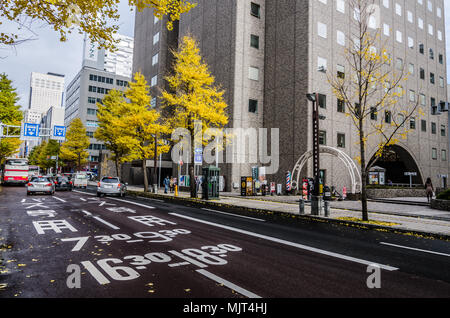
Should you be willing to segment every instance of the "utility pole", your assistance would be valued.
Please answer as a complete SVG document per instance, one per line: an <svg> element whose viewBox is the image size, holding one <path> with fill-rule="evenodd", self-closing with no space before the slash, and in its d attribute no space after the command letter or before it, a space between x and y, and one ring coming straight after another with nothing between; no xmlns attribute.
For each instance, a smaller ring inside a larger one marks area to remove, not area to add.
<svg viewBox="0 0 450 318"><path fill-rule="evenodd" d="M320 215L322 204L322 198L320 195L319 178L320 168L320 164L319 131L319 93L314 93L312 94L307 94L307 99L313 103L312 125L313 131L312 130L313 136L313 166L314 186L313 193L311 199L311 215Z"/></svg>

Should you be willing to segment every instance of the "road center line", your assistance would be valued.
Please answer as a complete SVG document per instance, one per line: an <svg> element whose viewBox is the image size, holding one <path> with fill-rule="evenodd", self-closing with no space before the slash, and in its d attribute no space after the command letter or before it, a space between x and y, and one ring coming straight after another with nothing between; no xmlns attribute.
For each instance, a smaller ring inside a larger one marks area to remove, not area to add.
<svg viewBox="0 0 450 318"><path fill-rule="evenodd" d="M242 295L243 295L249 298L261 298L261 297L257 295L226 280L207 271L202 269L200 269L195 271L202 275L203 275L210 279L215 281L220 284L222 284L235 291Z"/></svg>
<svg viewBox="0 0 450 318"><path fill-rule="evenodd" d="M219 213L232 216L244 218L250 219L258 221L265 222L265 220L257 218L250 217L246 216L239 215L231 213L224 212L216 210L206 208L202 208L202 210L204 210Z"/></svg>
<svg viewBox="0 0 450 318"><path fill-rule="evenodd" d="M392 271L398 270L398 268L387 265L380 264L373 262L345 255L324 250L288 241L264 235L228 226L210 222L182 215L175 213L168 213L171 215L197 222L221 228L240 233L278 243L294 247L329 256L345 260L362 264L369 266L370 265L377 265L381 268L385 270Z"/></svg>
<svg viewBox="0 0 450 318"><path fill-rule="evenodd" d="M418 251L428 253L445 256L450 257L450 254L449 254L438 252L427 250L416 248L399 245L394 244L385 242L380 242L380 244L385 245L401 248L406 249Z"/></svg>

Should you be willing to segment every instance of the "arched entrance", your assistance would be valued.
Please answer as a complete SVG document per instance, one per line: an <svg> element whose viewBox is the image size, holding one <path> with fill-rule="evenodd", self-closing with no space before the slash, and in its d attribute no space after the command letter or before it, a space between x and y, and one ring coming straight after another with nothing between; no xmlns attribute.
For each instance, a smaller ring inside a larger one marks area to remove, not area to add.
<svg viewBox="0 0 450 318"><path fill-rule="evenodd" d="M384 151L382 156L377 161L375 155L370 159L369 165L379 166L386 169L385 176L386 184L389 180L395 184L410 184L410 177L404 174L407 172L414 172L418 175L412 177L412 184L423 184L422 174L416 161L413 157L406 149L398 145L394 145L389 147Z"/></svg>
<svg viewBox="0 0 450 318"><path fill-rule="evenodd" d="M351 188L351 193L355 193L360 192L361 183L361 175L356 165L352 159L344 152L339 149L332 147L321 145L319 149L320 154L328 154L336 157L340 159L344 164L348 170L351 180L352 185ZM313 156L312 149L303 154L299 159L295 165L292 171L292 183L293 189L297 189L297 186L300 184L301 172L306 162Z"/></svg>

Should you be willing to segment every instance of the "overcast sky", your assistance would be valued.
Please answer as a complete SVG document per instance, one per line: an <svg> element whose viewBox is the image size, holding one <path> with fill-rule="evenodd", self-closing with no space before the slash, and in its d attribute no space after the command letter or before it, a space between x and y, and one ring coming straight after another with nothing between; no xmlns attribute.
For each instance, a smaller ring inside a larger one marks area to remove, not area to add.
<svg viewBox="0 0 450 318"><path fill-rule="evenodd" d="M37 24L33 27L33 31L37 34L38 39L26 42L18 46L16 50L4 50L0 51L0 73L6 73L13 82L13 86L16 87L20 98L19 103L25 110L28 106L30 80L31 72L35 72L44 73L51 72L65 75L65 82L67 86L81 68L83 49L83 35L77 34L73 34L69 36L68 41L64 42L59 41L59 34L47 26L43 27ZM125 35L133 37L134 29L134 17L135 13L130 11L127 1L122 0L119 9L120 14L119 27L120 25L119 33Z"/></svg>
<svg viewBox="0 0 450 318"><path fill-rule="evenodd" d="M43 73L52 72L66 75L65 78L66 85L71 81L81 68L81 64L83 43L83 36L78 34L71 35L67 42L59 42L58 33L47 27L39 27L39 25L32 30L37 34L38 39L21 44L15 51L0 51L0 73L6 73L13 82L14 87L16 87L20 97L19 103L24 109L28 107L29 90L31 71ZM127 1L122 0L119 9L121 17L119 22L120 28L119 33L134 37L134 11L131 12ZM447 51L447 65L450 65L450 0L445 0L446 35ZM450 72L448 72L448 83L450 83ZM6 30L3 24L2 30Z"/></svg>

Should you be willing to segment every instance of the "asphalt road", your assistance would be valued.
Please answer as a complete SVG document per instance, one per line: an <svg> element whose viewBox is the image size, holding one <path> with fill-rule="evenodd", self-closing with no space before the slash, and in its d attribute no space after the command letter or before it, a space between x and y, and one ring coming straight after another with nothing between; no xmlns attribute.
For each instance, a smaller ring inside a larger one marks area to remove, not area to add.
<svg viewBox="0 0 450 318"><path fill-rule="evenodd" d="M158 200L142 200L127 198L98 198L90 191L57 192L54 196L46 195L27 196L24 187L2 187L0 193L0 297L91 297L100 298L105 297L226 298L381 297L450 297L450 246L449 242L319 223L274 223L259 217L251 218L177 205Z"/></svg>

